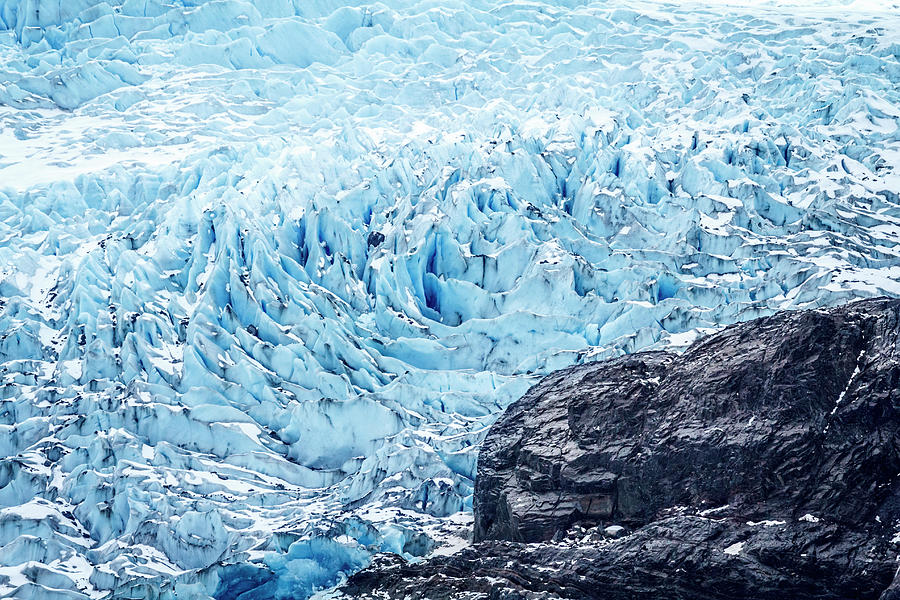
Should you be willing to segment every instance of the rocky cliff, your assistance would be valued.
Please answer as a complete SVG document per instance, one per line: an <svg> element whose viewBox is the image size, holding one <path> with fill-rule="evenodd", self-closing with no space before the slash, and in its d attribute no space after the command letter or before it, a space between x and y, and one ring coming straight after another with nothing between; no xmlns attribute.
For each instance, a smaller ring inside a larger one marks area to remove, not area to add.
<svg viewBox="0 0 900 600"><path fill-rule="evenodd" d="M787 312L733 326L698 342L682 354L641 353L555 372L536 385L494 424L481 450L476 481L474 546L412 566L386 556L348 581L343 593L356 597L461 598L683 598L697 599L820 598L900 598L897 558L900 536L900 300L877 299L826 310Z"/></svg>

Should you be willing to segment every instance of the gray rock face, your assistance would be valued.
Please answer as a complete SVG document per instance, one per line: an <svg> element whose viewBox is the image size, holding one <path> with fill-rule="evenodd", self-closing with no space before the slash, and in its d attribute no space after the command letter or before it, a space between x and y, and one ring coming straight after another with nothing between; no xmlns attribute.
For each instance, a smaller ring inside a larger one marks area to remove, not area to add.
<svg viewBox="0 0 900 600"><path fill-rule="evenodd" d="M481 451L475 495L475 547L417 565L381 564L350 579L346 591L360 597L379 592L397 598L470 598L895 598L898 544L892 540L900 524L900 300L877 299L826 310L784 313L734 326L698 342L683 354L644 353L564 370L548 376L508 409L492 428ZM610 540L603 531L611 525L625 525L628 535Z"/></svg>
<svg viewBox="0 0 900 600"><path fill-rule="evenodd" d="M900 400L897 302L863 302L834 310L787 313L732 327L691 347L685 354L644 353L561 371L546 378L509 409L490 431L480 456L476 486L476 540L546 541L578 521L642 526L658 517L660 511L680 505L700 510L729 505L728 513L750 520L778 517L795 519L807 513L826 515L835 522L862 526L895 515L900 456L898 438Z"/></svg>

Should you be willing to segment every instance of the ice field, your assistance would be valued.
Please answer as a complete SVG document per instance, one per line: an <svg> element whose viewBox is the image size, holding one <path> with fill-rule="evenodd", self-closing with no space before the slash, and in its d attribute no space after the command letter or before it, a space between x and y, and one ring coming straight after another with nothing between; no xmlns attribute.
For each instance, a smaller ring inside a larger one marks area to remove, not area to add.
<svg viewBox="0 0 900 600"><path fill-rule="evenodd" d="M779 310L832 305L859 297L900 294L900 4L893 2L672 3L623 0L604 2L389 1L352 6L338 0L0 0L0 596L33 599L128 598L301 599L332 585L383 550L416 558L466 543L478 444L500 411L551 369L653 347L683 346L705 331Z"/></svg>

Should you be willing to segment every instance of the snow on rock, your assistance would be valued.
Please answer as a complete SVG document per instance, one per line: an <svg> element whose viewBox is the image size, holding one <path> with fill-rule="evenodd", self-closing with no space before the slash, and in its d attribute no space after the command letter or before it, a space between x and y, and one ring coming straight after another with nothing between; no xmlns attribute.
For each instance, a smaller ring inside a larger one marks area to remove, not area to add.
<svg viewBox="0 0 900 600"><path fill-rule="evenodd" d="M724 549L724 553L729 555L736 556L742 552L744 543L739 542L731 545Z"/></svg>
<svg viewBox="0 0 900 600"><path fill-rule="evenodd" d="M0 593L25 597L236 598L251 589L273 598L304 597L359 568L380 549L417 557L459 540L454 514L471 510L477 447L498 412L549 370L654 346L681 346L711 328L788 308L831 305L851 298L900 292L900 65L900 19L888 4L788 3L792 6L661 5L623 0L601 3L387 2L345 7L338 1L0 0L0 449Z"/></svg>

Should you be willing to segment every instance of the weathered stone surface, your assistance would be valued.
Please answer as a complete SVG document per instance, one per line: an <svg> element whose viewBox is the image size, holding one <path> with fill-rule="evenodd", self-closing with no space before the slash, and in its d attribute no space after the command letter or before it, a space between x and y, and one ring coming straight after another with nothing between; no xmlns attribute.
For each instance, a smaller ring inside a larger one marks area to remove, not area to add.
<svg viewBox="0 0 900 600"><path fill-rule="evenodd" d="M474 546L460 553L414 565L378 565L350 579L344 593L362 597L371 594L415 598L880 598L887 600L900 596L896 582L898 544L893 541L900 519L900 300L878 299L827 310L784 313L731 327L698 342L683 354L642 353L553 373L533 388L496 422L482 447L476 484ZM618 539L604 539L604 528L623 524L630 533Z"/></svg>

